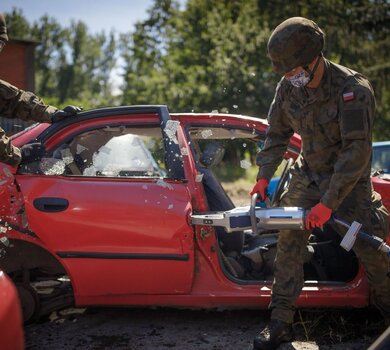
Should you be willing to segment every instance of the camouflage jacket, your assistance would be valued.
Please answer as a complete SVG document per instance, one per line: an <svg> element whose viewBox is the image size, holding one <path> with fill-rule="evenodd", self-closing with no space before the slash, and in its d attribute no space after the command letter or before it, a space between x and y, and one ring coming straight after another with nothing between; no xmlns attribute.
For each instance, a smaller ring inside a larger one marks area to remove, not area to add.
<svg viewBox="0 0 390 350"><path fill-rule="evenodd" d="M302 140L302 147L300 155L295 163L293 171L316 182L322 194L321 202L333 210L337 209L348 193L361 181L370 181L372 144L372 128L375 106L375 100L373 90L368 80L360 74L340 65L335 64L325 59L325 66L324 75L319 86L315 89L303 88L295 88L283 78L279 83L268 116L269 126L265 143L263 150L257 154L257 163L260 167L258 177L270 180L281 161L290 139L294 132L300 135Z"/></svg>
<svg viewBox="0 0 390 350"><path fill-rule="evenodd" d="M0 80L0 116L10 118L19 118L23 120L33 120L39 122L51 122L50 118L53 113L58 110L54 107L44 104L37 96L32 93L21 90L4 81ZM5 134L4 130L0 128L0 162L4 162L13 165L17 165L20 161L20 151L16 147L12 145L9 139Z"/></svg>

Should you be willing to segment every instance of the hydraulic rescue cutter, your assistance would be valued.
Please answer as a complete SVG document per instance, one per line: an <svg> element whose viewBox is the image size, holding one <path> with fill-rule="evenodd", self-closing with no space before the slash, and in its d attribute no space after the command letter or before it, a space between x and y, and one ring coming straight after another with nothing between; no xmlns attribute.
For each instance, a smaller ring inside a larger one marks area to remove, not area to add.
<svg viewBox="0 0 390 350"><path fill-rule="evenodd" d="M305 218L308 211L299 207L281 207L265 208L256 206L257 200L257 196L255 193L252 197L250 206L237 207L228 211L206 214L192 214L192 224L197 225L214 226L223 227L227 233L241 232L247 230L252 230L253 233L260 234L265 231L286 229L295 230L305 230ZM351 250L357 238L365 240L371 246L375 249L385 253L390 259L390 246L382 239L374 235L368 234L361 229L362 225L356 221L350 224L332 215L331 221L348 229L340 244L347 251Z"/></svg>

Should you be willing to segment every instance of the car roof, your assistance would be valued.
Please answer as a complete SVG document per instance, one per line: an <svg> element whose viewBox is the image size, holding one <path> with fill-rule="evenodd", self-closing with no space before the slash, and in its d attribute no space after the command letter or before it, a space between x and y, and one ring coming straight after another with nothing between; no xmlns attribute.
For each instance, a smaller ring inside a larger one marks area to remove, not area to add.
<svg viewBox="0 0 390 350"><path fill-rule="evenodd" d="M196 113L190 112L192 113L170 113L171 116L174 116L180 119L180 117L188 117L192 118L199 117L205 117L209 118L214 117L225 118L223 117L230 118L244 120L255 122L260 122L263 124L268 125L268 122L266 118L256 117L251 116L247 115L236 114L224 113L213 112L209 113L205 112L200 113Z"/></svg>

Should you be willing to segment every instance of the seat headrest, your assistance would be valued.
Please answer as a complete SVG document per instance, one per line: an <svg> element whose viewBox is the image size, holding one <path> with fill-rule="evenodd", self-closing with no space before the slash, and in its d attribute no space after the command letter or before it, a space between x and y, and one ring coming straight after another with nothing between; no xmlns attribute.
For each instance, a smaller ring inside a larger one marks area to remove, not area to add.
<svg viewBox="0 0 390 350"><path fill-rule="evenodd" d="M205 166L206 167L215 166L220 163L225 153L225 149L222 144L223 143L217 142L212 142L208 144L207 144L203 150L200 159L201 164Z"/></svg>

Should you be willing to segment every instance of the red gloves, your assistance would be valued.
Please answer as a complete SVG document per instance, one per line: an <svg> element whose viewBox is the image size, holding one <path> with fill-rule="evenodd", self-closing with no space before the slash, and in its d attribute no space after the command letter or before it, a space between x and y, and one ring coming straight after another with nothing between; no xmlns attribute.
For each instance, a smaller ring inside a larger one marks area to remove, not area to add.
<svg viewBox="0 0 390 350"><path fill-rule="evenodd" d="M313 206L307 215L305 224L307 229L318 227L322 227L330 218L332 213L332 210L321 203L317 203L314 207Z"/></svg>
<svg viewBox="0 0 390 350"><path fill-rule="evenodd" d="M268 185L268 180L264 179L265 178L260 178L255 185L250 193L251 196L256 193L259 193L261 197L262 202L263 201L267 198L267 194L266 192Z"/></svg>

